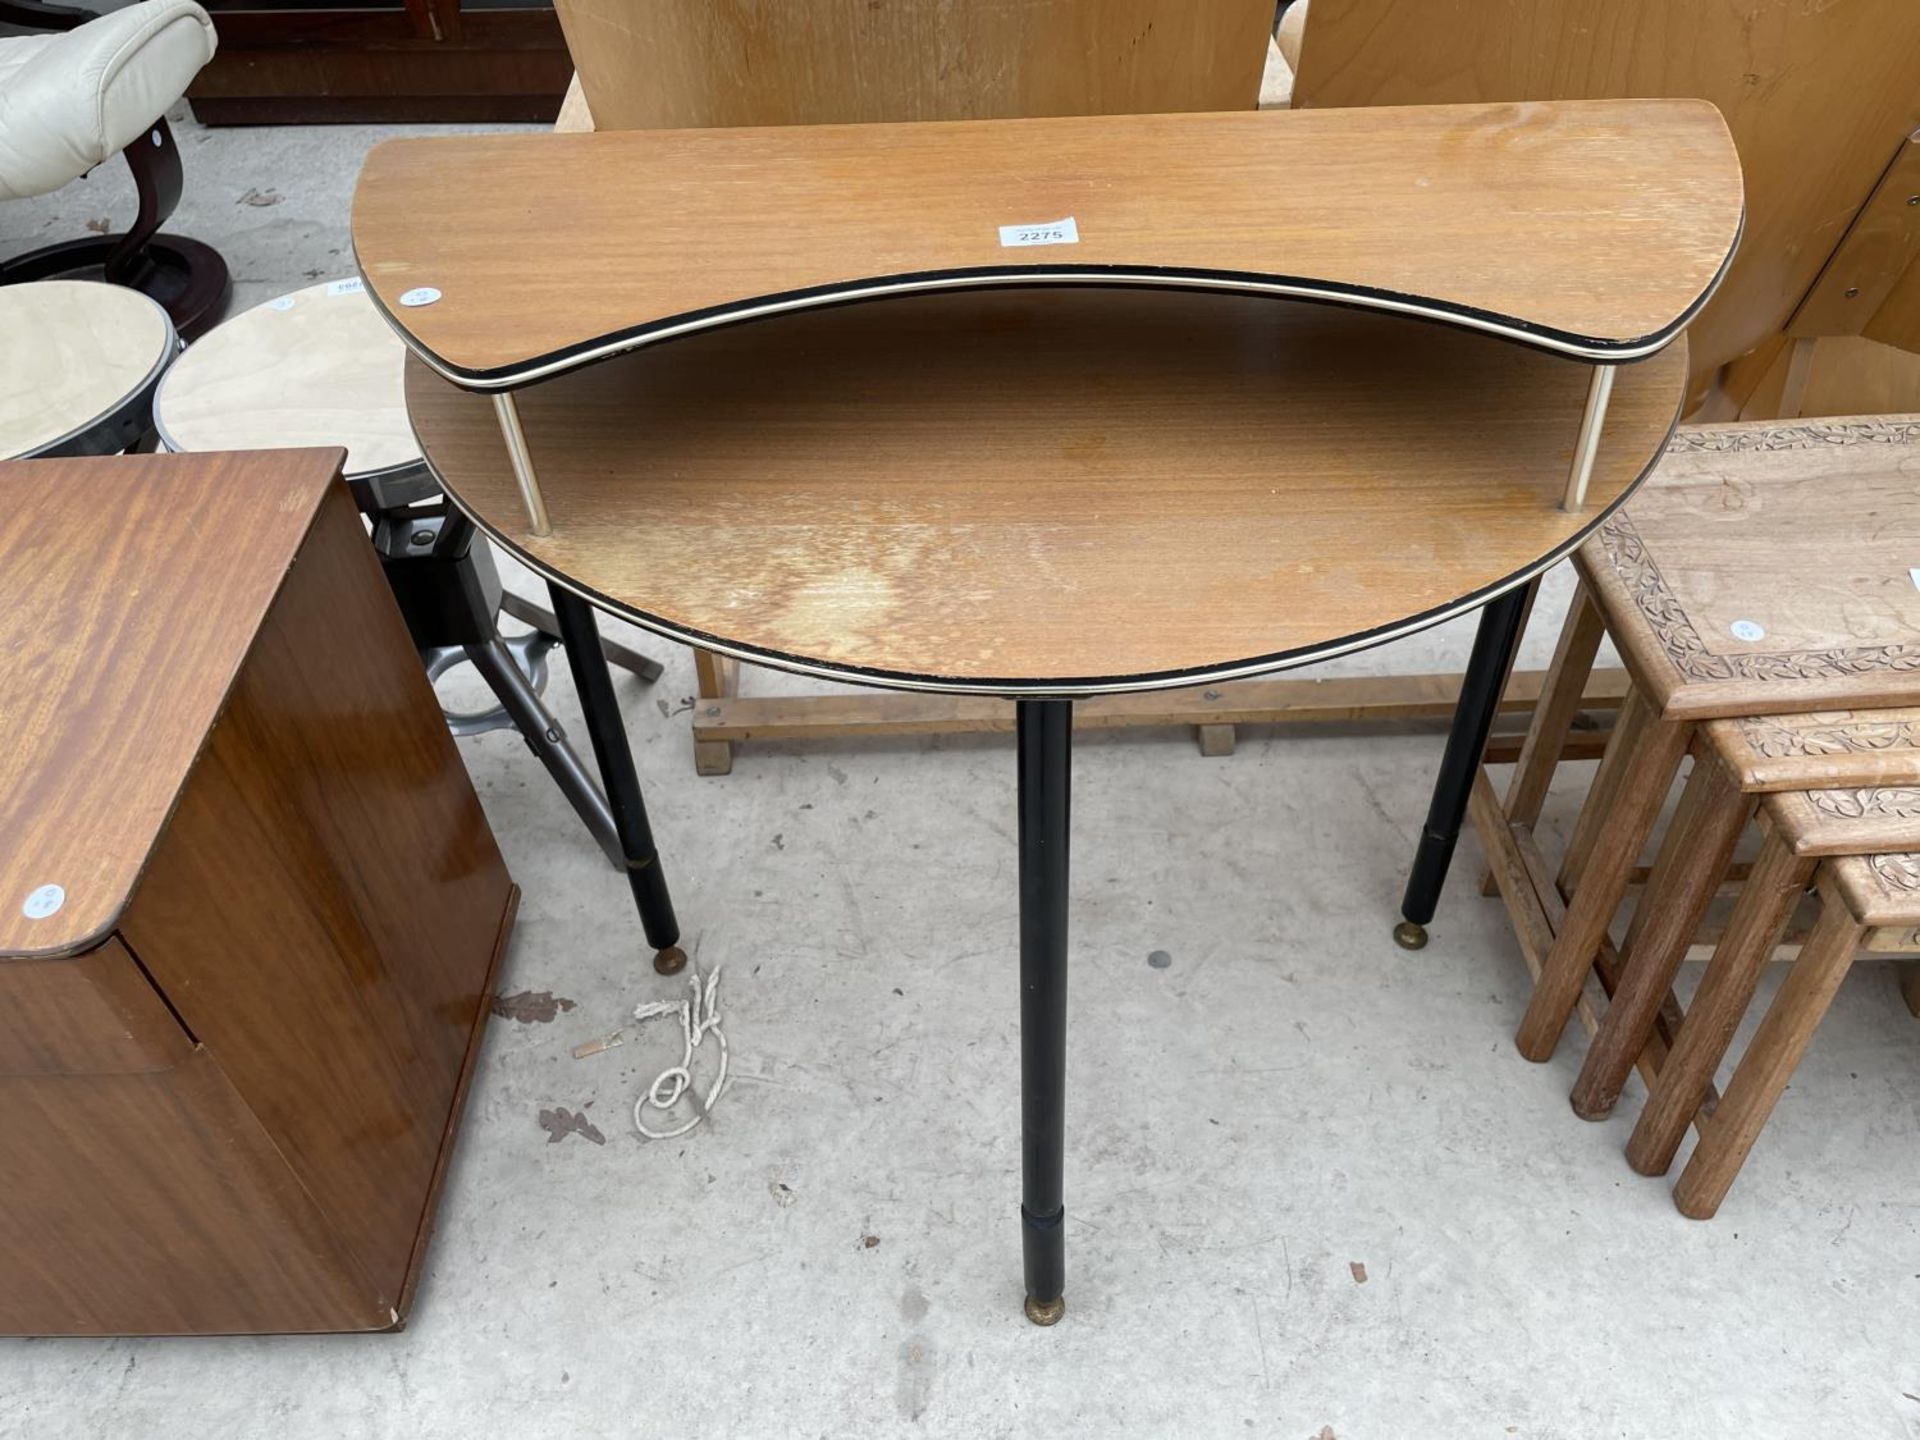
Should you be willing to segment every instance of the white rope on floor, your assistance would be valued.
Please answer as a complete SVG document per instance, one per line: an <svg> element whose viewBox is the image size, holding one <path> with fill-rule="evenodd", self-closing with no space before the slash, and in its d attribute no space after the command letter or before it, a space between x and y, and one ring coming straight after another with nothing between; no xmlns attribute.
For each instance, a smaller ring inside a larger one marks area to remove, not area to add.
<svg viewBox="0 0 1920 1440"><path fill-rule="evenodd" d="M727 1084L729 1056L727 1039L721 1029L715 996L722 969L717 966L703 985L697 969L689 968L688 978L691 994L687 1000L646 1002L634 1008L633 1019L640 1023L677 1013L684 1041L681 1062L661 1072L634 1105L634 1121L639 1134L650 1140L666 1140L684 1135L703 1122ZM676 1129L658 1131L648 1126L644 1113L651 1108L665 1114L693 1089L691 1067L695 1052L709 1033L718 1041L720 1059L717 1074L703 1101L696 1091L692 1096L697 1113Z"/></svg>

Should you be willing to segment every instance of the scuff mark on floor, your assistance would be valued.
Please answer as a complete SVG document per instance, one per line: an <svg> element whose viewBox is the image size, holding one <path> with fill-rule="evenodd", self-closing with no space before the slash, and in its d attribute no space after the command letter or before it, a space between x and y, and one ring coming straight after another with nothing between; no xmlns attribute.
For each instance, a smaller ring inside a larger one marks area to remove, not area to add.
<svg viewBox="0 0 1920 1440"><path fill-rule="evenodd" d="M558 1143L569 1134L578 1134L598 1145L605 1145L605 1135L586 1116L583 1111L577 1112L560 1107L539 1111L538 1124L548 1134L548 1144Z"/></svg>
<svg viewBox="0 0 1920 1440"><path fill-rule="evenodd" d="M511 995L491 997L490 1010L494 1016L524 1024L533 1023L550 1024L559 1013L573 1011L577 1003L570 998L554 996L550 991L522 991Z"/></svg>
<svg viewBox="0 0 1920 1440"><path fill-rule="evenodd" d="M910 1422L918 1421L928 1408L931 1397L936 1365L933 1346L924 1339L912 1338L901 1345L895 1396L897 1409L902 1418Z"/></svg>

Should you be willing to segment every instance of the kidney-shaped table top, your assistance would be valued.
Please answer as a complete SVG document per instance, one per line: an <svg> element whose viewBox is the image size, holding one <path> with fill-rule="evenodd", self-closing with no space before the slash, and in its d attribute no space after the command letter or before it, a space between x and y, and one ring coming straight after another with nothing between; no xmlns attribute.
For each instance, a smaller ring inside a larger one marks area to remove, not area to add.
<svg viewBox="0 0 1920 1440"><path fill-rule="evenodd" d="M1614 100L1539 103L713 130L464 136L390 141L370 153L353 200L353 245L372 295L427 364L470 389L514 388L590 361L710 326L858 297L984 285L1152 284L1316 298L1444 320L1595 362L1639 359L1668 345L1717 285L1740 231L1743 209L1739 163L1721 116L1702 100Z"/></svg>
<svg viewBox="0 0 1920 1440"><path fill-rule="evenodd" d="M465 511L530 566L617 614L678 639L789 670L897 687L1019 695L1147 689L1270 671L1379 642L1481 604L1575 546L1656 462L1676 420L1686 381L1685 342L1620 368L1586 508L1558 508L1592 367L1458 328L1327 304L1179 290L1007 290L936 294L799 312L639 350L516 392L520 416L551 516L551 534L531 536L490 397L460 388L410 357L408 405L426 459Z"/></svg>

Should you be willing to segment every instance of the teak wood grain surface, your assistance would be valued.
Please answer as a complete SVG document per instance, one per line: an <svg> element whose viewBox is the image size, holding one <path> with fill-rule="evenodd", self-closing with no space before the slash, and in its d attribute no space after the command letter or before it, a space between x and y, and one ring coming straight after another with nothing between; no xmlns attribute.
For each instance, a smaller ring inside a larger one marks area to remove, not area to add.
<svg viewBox="0 0 1920 1440"><path fill-rule="evenodd" d="M198 1333L384 1329L400 1322L421 1272L440 1186L516 895L339 469L338 449L25 462L0 467L0 717L11 737L0 801L0 1173L8 1178L0 1225L0 1333ZM37 919L22 911L22 894L63 884L66 901Z"/></svg>
<svg viewBox="0 0 1920 1440"><path fill-rule="evenodd" d="M0 955L60 955L87 948L115 926L258 629L308 529L318 498L339 471L340 451L314 450L269 455L154 456L22 462L0 470L0 648L7 674L0 711L9 740L0 753ZM65 890L64 907L40 920L21 912L30 893L52 883ZM110 830L75 822L76 817L112 817ZM235 564L237 536L245 536L245 564Z"/></svg>
<svg viewBox="0 0 1920 1440"><path fill-rule="evenodd" d="M1470 602L1576 542L1652 463L1671 432L1685 379L1684 343L1621 370L1587 512L1557 508L1589 375L1587 365L1452 328L1333 306L1214 294L1019 290L926 296L806 312L686 338L527 388L517 399L551 513L552 535L530 538L488 397L461 390L412 360L408 402L426 458L466 508L522 555L645 625L775 664L930 689L1147 688L1222 667L1270 670L1373 639Z"/></svg>
<svg viewBox="0 0 1920 1440"><path fill-rule="evenodd" d="M685 328L741 318L773 304L823 303L865 289L990 282L1014 273L1227 284L1283 283L1357 304L1402 305L1595 358L1638 356L1665 345L1714 286L1738 237L1743 207L1739 164L1718 113L1706 103L1679 100L942 122L900 125L448 137L389 141L369 154L353 203L353 242L360 269L385 311L444 373L475 387L512 385ZM999 227L1037 227L1074 219L1078 242L1004 247ZM406 307L401 296L430 288L438 300Z"/></svg>

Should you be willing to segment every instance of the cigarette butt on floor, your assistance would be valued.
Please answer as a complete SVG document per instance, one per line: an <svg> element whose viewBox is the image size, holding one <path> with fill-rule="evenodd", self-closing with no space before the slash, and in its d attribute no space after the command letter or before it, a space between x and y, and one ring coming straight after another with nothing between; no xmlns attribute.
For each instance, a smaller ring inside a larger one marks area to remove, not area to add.
<svg viewBox="0 0 1920 1440"><path fill-rule="evenodd" d="M583 1042L575 1047L572 1052L574 1059L583 1059L624 1044L624 1031L616 1031L605 1036Z"/></svg>

